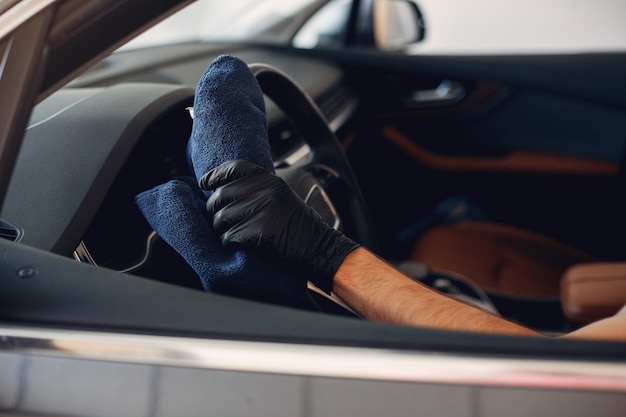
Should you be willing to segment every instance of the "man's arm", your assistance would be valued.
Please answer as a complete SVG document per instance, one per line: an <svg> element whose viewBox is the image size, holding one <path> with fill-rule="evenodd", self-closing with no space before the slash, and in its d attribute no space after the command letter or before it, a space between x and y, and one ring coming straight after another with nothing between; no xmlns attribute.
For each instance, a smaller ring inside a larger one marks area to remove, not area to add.
<svg viewBox="0 0 626 417"><path fill-rule="evenodd" d="M348 255L335 274L333 292L356 311L368 319L385 322L442 329L513 334L518 335L538 335L538 333L435 291L415 281L364 248L358 248Z"/></svg>
<svg viewBox="0 0 626 417"><path fill-rule="evenodd" d="M563 336L564 337L575 339L590 339L610 341L617 341L626 342L626 312L621 312L616 315L591 323L572 332Z"/></svg>
<svg viewBox="0 0 626 417"><path fill-rule="evenodd" d="M333 291L353 309L368 319L384 322L440 329L516 335L541 336L541 334L532 330L435 291L408 277L398 270L364 248L358 248L347 255L334 277ZM626 341L626 310L622 313L588 325L561 337L567 338L590 339L613 341Z"/></svg>

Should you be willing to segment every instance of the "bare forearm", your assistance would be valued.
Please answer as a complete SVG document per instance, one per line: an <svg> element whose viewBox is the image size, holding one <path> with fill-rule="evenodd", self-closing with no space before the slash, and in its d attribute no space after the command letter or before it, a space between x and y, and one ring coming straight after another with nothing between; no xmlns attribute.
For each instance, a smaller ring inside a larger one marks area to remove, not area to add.
<svg viewBox="0 0 626 417"><path fill-rule="evenodd" d="M354 309L368 319L384 322L452 330L457 330L525 335L539 335L536 332L439 293L409 278L364 248L360 248L350 253L338 270L335 276L333 289L335 293Z"/></svg>

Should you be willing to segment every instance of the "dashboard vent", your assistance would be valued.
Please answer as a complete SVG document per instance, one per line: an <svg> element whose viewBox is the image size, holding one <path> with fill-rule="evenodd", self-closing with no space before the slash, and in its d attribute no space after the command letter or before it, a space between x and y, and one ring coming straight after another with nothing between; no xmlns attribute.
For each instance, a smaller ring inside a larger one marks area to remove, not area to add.
<svg viewBox="0 0 626 417"><path fill-rule="evenodd" d="M10 224L0 219L0 238L5 239L12 241L17 241L18 237L20 236L20 232L17 228Z"/></svg>
<svg viewBox="0 0 626 417"><path fill-rule="evenodd" d="M334 130L340 127L345 120L338 120L349 117L351 110L352 112L357 101L356 94L349 88L345 86L344 87L336 88L329 92L319 99L319 105L320 109L327 119L332 125L339 122L339 126L334 126Z"/></svg>

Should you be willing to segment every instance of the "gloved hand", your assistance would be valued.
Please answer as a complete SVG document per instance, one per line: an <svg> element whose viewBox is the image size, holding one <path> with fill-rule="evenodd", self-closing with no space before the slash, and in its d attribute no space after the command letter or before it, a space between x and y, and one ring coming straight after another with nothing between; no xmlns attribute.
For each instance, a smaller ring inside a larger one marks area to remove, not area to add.
<svg viewBox="0 0 626 417"><path fill-rule="evenodd" d="M269 250L281 259L285 259L306 267L313 275L308 279L325 292L330 293L334 275L346 256L360 245L329 226L313 208L308 205L279 177L248 161L238 160L225 163L210 171L201 178L200 187L205 190L215 190L208 200L206 206L208 212L213 218L213 227L220 237L224 247L240 246Z"/></svg>

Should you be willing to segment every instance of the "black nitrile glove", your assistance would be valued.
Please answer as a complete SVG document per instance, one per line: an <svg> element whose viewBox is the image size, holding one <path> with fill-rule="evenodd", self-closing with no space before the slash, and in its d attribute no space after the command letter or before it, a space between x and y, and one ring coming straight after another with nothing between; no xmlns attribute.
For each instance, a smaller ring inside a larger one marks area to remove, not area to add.
<svg viewBox="0 0 626 417"><path fill-rule="evenodd" d="M315 274L308 279L325 292L330 293L334 275L346 256L360 245L329 226L313 208L308 205L279 177L248 161L237 160L225 163L210 171L200 179L200 187L205 190L216 190L207 201L207 211L213 218L213 228L221 237L222 244L227 247L240 246L258 248L271 251L281 259L285 259L306 267Z"/></svg>

